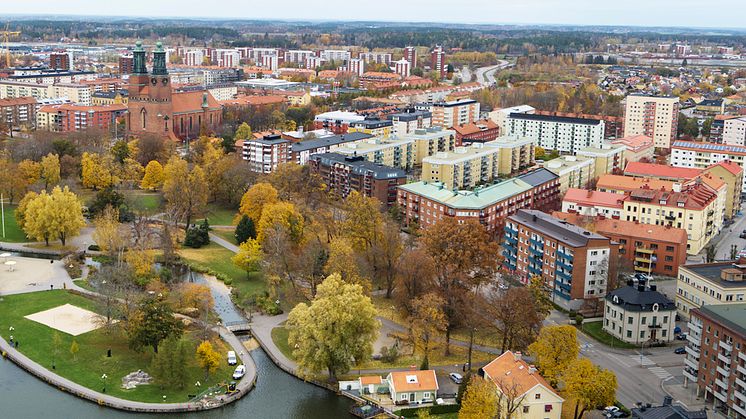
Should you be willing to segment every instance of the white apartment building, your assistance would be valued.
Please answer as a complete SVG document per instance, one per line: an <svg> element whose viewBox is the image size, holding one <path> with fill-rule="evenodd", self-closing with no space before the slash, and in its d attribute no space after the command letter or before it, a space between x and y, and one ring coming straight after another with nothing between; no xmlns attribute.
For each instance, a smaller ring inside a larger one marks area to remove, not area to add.
<svg viewBox="0 0 746 419"><path fill-rule="evenodd" d="M743 165L746 158L746 145L738 145L716 144L704 142L686 141L675 141L671 147L670 164L676 167L681 167L703 169L728 159L746 170ZM746 176L744 176L744 182L742 191L746 193Z"/></svg>
<svg viewBox="0 0 746 419"><path fill-rule="evenodd" d="M444 128L450 128L458 125L471 123L479 119L480 109L480 103L475 100L469 99L464 99L445 102L440 102L429 105L432 115L432 124L436 126L440 126Z"/></svg>
<svg viewBox="0 0 746 419"><path fill-rule="evenodd" d="M279 57L276 55L264 55L261 62L261 66L270 70L273 71L277 70L279 67Z"/></svg>
<svg viewBox="0 0 746 419"><path fill-rule="evenodd" d="M677 281L676 305L682 317L689 318L691 310L703 306L711 306L723 304L742 303L746 302L746 266L731 261L723 262L692 264L680 266Z"/></svg>
<svg viewBox="0 0 746 419"><path fill-rule="evenodd" d="M359 59L361 59L367 63L373 62L374 63L390 65L392 61L392 54L385 52L361 52L358 56Z"/></svg>
<svg viewBox="0 0 746 419"><path fill-rule="evenodd" d="M322 50L320 56L325 61L347 62L351 57L350 52L345 50Z"/></svg>
<svg viewBox="0 0 746 419"><path fill-rule="evenodd" d="M609 292L605 298L603 329L608 333L625 342L637 345L650 342L671 342L674 338L676 308L675 303L658 291L656 285L651 285L627 283L629 284L625 287Z"/></svg>
<svg viewBox="0 0 746 419"><path fill-rule="evenodd" d="M560 193L563 194L570 188L576 188L583 189L587 188L595 172L595 159L586 157L567 155L545 162L543 166L548 170L559 176L560 186Z"/></svg>
<svg viewBox="0 0 746 419"><path fill-rule="evenodd" d="M240 63L240 54L238 50L234 49L216 49L212 51L212 62L216 65L220 67L238 67Z"/></svg>
<svg viewBox="0 0 746 419"><path fill-rule="evenodd" d="M405 78L409 76L411 73L411 63L405 59L402 59L395 62L395 73Z"/></svg>
<svg viewBox="0 0 746 419"><path fill-rule="evenodd" d="M314 52L310 50L289 50L284 53L285 58L285 62L297 63L302 64L306 62L306 59L314 55Z"/></svg>
<svg viewBox="0 0 746 419"><path fill-rule="evenodd" d="M202 50L190 50L185 53L184 62L187 66L200 66L203 64L205 55Z"/></svg>
<svg viewBox="0 0 746 419"><path fill-rule="evenodd" d="M631 94L626 99L624 118L624 136L645 135L653 139L655 147L668 149L676 138L679 108L679 97L664 97L650 96Z"/></svg>
<svg viewBox="0 0 746 419"><path fill-rule="evenodd" d="M251 48L248 52L247 58L252 61L257 65L262 63L262 57L266 55L275 55L275 56L279 55L279 50L275 48Z"/></svg>
<svg viewBox="0 0 746 419"><path fill-rule="evenodd" d="M739 118L725 119L722 136L724 144L746 146L746 117L741 117Z"/></svg>
<svg viewBox="0 0 746 419"><path fill-rule="evenodd" d="M563 153L574 153L578 150L589 147L601 147L604 142L604 134L605 124L604 120L542 115L527 113L509 113L505 123L506 130L505 135L512 135L531 138L536 145L548 150L556 150Z"/></svg>
<svg viewBox="0 0 746 419"><path fill-rule="evenodd" d="M390 115L389 118L393 123L392 132L396 135L402 135L412 133L419 129L426 129L432 127L432 113L428 111L424 111L410 109L403 112Z"/></svg>
<svg viewBox="0 0 746 419"><path fill-rule="evenodd" d="M520 106L498 109L489 112L488 117L494 122L498 125L500 131L500 135L504 135L506 132L506 123L508 116L512 113L534 114L536 109L528 105L520 105Z"/></svg>

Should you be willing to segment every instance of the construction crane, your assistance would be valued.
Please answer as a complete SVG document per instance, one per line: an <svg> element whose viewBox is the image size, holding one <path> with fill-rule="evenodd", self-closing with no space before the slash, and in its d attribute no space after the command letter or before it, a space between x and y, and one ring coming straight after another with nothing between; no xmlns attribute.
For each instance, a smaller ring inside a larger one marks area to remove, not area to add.
<svg viewBox="0 0 746 419"><path fill-rule="evenodd" d="M2 36L4 40L6 60L6 64L7 68L11 68L11 57L10 50L9 41L12 36L20 36L22 32L18 31L9 31L9 24L6 24L5 30L0 32L0 36Z"/></svg>

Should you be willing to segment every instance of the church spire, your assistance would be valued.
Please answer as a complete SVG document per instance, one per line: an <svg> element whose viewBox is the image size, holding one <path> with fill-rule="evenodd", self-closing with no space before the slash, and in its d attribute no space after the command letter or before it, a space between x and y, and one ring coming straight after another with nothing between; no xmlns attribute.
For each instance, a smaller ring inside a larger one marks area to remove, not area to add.
<svg viewBox="0 0 746 419"><path fill-rule="evenodd" d="M156 49L153 54L153 64L152 75L167 75L168 73L166 66L166 53L161 42L157 42Z"/></svg>
<svg viewBox="0 0 746 419"><path fill-rule="evenodd" d="M147 74L146 61L145 51L142 46L142 42L137 40L135 48L133 52L133 74Z"/></svg>

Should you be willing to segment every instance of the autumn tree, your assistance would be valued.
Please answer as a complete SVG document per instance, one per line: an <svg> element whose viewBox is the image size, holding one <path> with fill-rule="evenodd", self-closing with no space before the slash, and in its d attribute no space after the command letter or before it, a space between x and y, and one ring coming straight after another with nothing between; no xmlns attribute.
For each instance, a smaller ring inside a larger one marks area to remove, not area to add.
<svg viewBox="0 0 746 419"><path fill-rule="evenodd" d="M300 373L304 375L312 375L326 369L330 380L336 380L337 375L347 372L354 364L363 362L371 356L373 349L372 345L377 336L379 324L375 317L376 311L369 297L365 296L361 285L344 283L338 274L328 277L318 288L316 296L310 305L301 302L290 312L287 322L289 333L289 345L294 348L293 354L298 363Z"/></svg>
<svg viewBox="0 0 746 419"><path fill-rule="evenodd" d="M41 177L41 165L34 161L28 160L24 160L19 162L17 166L17 175L21 184L24 185L23 187L24 193L28 188L28 187L36 183Z"/></svg>
<svg viewBox="0 0 746 419"><path fill-rule="evenodd" d="M304 222L304 218L292 203L288 202L276 202L263 207L257 230L257 240L263 244L268 231L274 227L278 226L284 230L292 242L298 244L303 238Z"/></svg>
<svg viewBox="0 0 746 419"><path fill-rule="evenodd" d="M60 163L59 156L51 153L46 156L42 158L40 165L41 169L40 174L41 179L44 181L44 188L48 189L50 185L57 184L60 180Z"/></svg>
<svg viewBox="0 0 746 419"><path fill-rule="evenodd" d="M432 260L420 246L406 250L404 255L400 259L396 271L396 284L394 288L397 305L408 314L411 314L411 304L416 298L430 290L433 282L435 268Z"/></svg>
<svg viewBox="0 0 746 419"><path fill-rule="evenodd" d="M185 232L190 228L193 217L204 212L207 204L208 193L208 189L203 170L198 166L194 166L190 172L187 161L175 156L169 160L164 169L164 177L163 192L169 209L177 220L183 220Z"/></svg>
<svg viewBox="0 0 746 419"><path fill-rule="evenodd" d="M462 315L469 307L472 301L478 297L477 291L481 286L494 282L497 265L497 248L481 224L475 221L468 221L462 224L454 218L446 217L426 229L422 237L423 249L433 261L434 271L434 280L433 289L445 300L444 311L448 324L446 331L446 354L449 354L451 331L458 325Z"/></svg>
<svg viewBox="0 0 746 419"><path fill-rule="evenodd" d="M206 340L201 342L196 351L196 354L200 367L205 370L205 379L209 378L209 374L215 372L220 364L221 358L220 354L214 350L212 344Z"/></svg>
<svg viewBox="0 0 746 419"><path fill-rule="evenodd" d="M140 185L142 189L152 190L156 190L161 188L164 182L164 170L162 165L156 160L152 160L146 165L145 172Z"/></svg>
<svg viewBox="0 0 746 419"><path fill-rule="evenodd" d="M129 322L127 333L130 347L134 350L141 351L144 346L151 346L156 354L157 353L160 342L171 336L178 337L182 335L183 331L183 326L180 320L174 317L173 312L170 306L161 295L156 295L147 297L141 301Z"/></svg>
<svg viewBox="0 0 746 419"><path fill-rule="evenodd" d="M570 363L562 376L566 391L571 399L575 401L574 415L574 419L578 419L582 418L585 412L593 409L597 406L603 406L612 405L616 399L617 380L615 375L612 371L604 369L594 364L587 358L577 358Z"/></svg>
<svg viewBox="0 0 746 419"><path fill-rule="evenodd" d="M64 246L68 237L78 234L85 225L82 213L82 206L76 195L66 187L62 189L56 186L49 195L45 190L37 195L32 195L28 201L24 202L20 217L23 230L29 238L33 238L37 240L44 240L48 246L50 239L58 238Z"/></svg>
<svg viewBox="0 0 746 419"><path fill-rule="evenodd" d="M556 385L559 380L568 367L578 356L580 348L576 336L576 330L573 326L567 325L557 325L555 326L546 326L542 328L536 341L528 346L528 351L534 358L538 367L542 374L552 385Z"/></svg>
<svg viewBox="0 0 746 419"><path fill-rule="evenodd" d="M123 230L122 226L119 222L119 211L110 206L106 206L102 212L94 218L93 222L95 229L93 233L93 239L96 244L113 259L121 261L123 253L128 244L128 236Z"/></svg>
<svg viewBox="0 0 746 419"><path fill-rule="evenodd" d="M552 303L550 299L542 277L534 274L529 280L528 289L532 294L535 305L535 307L540 314L545 317L550 313L552 307Z"/></svg>
<svg viewBox="0 0 746 419"><path fill-rule="evenodd" d="M84 187L96 190L105 188L112 185L119 183L119 179L115 176L113 168L113 163L111 155L102 155L95 153L89 153L85 152L82 156L81 161L81 180Z"/></svg>
<svg viewBox="0 0 746 419"><path fill-rule="evenodd" d="M371 286L370 281L364 278L360 273L358 260L356 259L356 255L349 242L344 237L338 237L333 239L329 246L329 251L328 258L324 267L326 273L330 275L335 273L340 275L343 281L347 283L357 283L361 285L366 292L370 292Z"/></svg>
<svg viewBox="0 0 746 419"><path fill-rule="evenodd" d="M481 377L476 376L471 378L463 397L458 415L458 419L490 419L497 418L498 410L498 406L497 393L494 384Z"/></svg>
<svg viewBox="0 0 746 419"><path fill-rule="evenodd" d="M484 314L492 320L489 324L498 331L502 338L501 351L512 350L524 350L530 343L534 341L541 328L544 316L539 313L534 299L530 291L523 287L512 287L503 293L493 293L488 296Z"/></svg>
<svg viewBox="0 0 746 419"><path fill-rule="evenodd" d="M240 214L248 216L257 226L260 221L265 204L266 205L273 204L278 202L278 192L273 186L268 183L261 182L254 185L246 191L241 200L239 211Z"/></svg>
<svg viewBox="0 0 746 419"><path fill-rule="evenodd" d="M442 298L433 293L428 293L413 300L411 308L412 311L408 319L413 342L413 348L420 351L423 356L422 366L429 366L429 357L433 341L440 335L445 332L447 322L442 308L445 302Z"/></svg>
<svg viewBox="0 0 746 419"><path fill-rule="evenodd" d="M233 264L246 272L248 277L251 272L258 271L260 268L260 264L262 260L262 253L261 246L257 240L253 239L249 239L239 245L239 250L232 258Z"/></svg>
<svg viewBox="0 0 746 419"><path fill-rule="evenodd" d="M235 140L244 140L251 139L253 135L252 132L251 128L248 123L244 122L236 129L236 131L234 137Z"/></svg>

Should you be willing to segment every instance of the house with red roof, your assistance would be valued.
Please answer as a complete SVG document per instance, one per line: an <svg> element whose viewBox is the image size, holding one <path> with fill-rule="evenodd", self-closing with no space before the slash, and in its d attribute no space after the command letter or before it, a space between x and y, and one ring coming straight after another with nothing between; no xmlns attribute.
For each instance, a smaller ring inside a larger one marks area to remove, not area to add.
<svg viewBox="0 0 746 419"><path fill-rule="evenodd" d="M562 202L562 211L569 213L576 213L583 216L590 216L592 217L601 216L609 218L619 219L622 215L624 196L616 193L572 188L567 190Z"/></svg>

